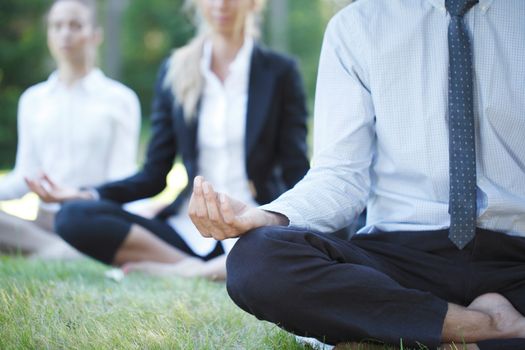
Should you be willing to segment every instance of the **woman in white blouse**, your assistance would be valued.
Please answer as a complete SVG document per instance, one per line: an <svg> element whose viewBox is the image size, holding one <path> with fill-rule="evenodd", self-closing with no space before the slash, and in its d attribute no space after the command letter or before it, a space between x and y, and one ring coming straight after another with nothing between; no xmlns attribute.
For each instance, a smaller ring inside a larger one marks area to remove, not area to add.
<svg viewBox="0 0 525 350"><path fill-rule="evenodd" d="M222 191L242 198L252 205L268 203L300 180L307 171L309 166L306 154L306 117L305 98L301 79L294 61L289 58L266 49L255 42L257 31L256 19L263 6L263 0L193 0L198 16L202 19L198 34L190 43L174 52L162 66L157 80L152 119L152 135L143 169L134 176L85 191L64 188L48 181L35 181L31 183L33 190L46 200L59 201L90 197L101 197L98 201L73 201L65 203L56 220L57 232L68 242L82 252L108 264L123 265L129 270L145 270L151 273L225 278L225 259L235 240L219 242L200 235L187 214L191 182L173 202L165 208L152 220L122 211L119 204L155 195L164 189L167 175L176 158L180 155L190 180L200 174L213 179L214 184Z"/></svg>
<svg viewBox="0 0 525 350"><path fill-rule="evenodd" d="M101 29L97 26L95 2L84 0L60 0L54 2L49 11L47 19L47 36L49 49L58 69L45 81L27 89L20 98L18 113L18 142L16 162L14 170L0 180L0 200L8 200L23 197L29 190L24 178L38 178L43 173L55 181L74 187L92 186L131 175L135 170L140 122L140 107L136 95L127 87L106 77L95 65L97 49L101 41ZM25 221L0 211L0 247L4 250L17 251L42 257L71 257L79 254L52 231L55 213L59 208L57 204L40 203L36 222Z"/></svg>

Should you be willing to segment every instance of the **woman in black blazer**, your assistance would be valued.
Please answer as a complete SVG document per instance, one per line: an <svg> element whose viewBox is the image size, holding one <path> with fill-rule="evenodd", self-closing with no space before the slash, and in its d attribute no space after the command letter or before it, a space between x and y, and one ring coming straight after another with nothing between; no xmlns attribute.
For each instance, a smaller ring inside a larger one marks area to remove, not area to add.
<svg viewBox="0 0 525 350"><path fill-rule="evenodd" d="M57 216L56 229L60 236L80 251L107 264L124 265L129 269L184 275L202 275L216 278L225 277L224 260L233 243L215 241L201 237L187 216L188 201L192 190L191 179L198 175L215 178L217 190L247 198L253 206L268 203L299 181L309 169L306 151L306 117L305 97L301 79L294 61L262 47L253 40L256 34L255 17L262 7L263 0L211 1L195 0L200 17L205 21L200 33L186 46L175 51L161 66L156 84L152 119L152 133L144 168L133 176L91 189L75 190L62 188L44 178L39 181L29 181L29 185L43 200L66 202ZM190 183L174 201L151 219L129 213L121 209L121 204L156 195L165 188L167 175L178 156L183 161ZM100 200L72 200L95 198Z"/></svg>

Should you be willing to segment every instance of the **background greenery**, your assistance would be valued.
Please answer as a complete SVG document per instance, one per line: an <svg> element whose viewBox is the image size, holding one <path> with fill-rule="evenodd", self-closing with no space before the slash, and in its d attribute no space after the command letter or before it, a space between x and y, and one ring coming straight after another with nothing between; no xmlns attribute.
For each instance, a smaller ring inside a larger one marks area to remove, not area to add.
<svg viewBox="0 0 525 350"><path fill-rule="evenodd" d="M183 45L193 34L193 26L182 9L182 0L100 0L100 21L105 27L105 42L101 50L100 64L106 74L123 82L137 92L141 102L146 128L152 94L152 88L159 64L173 48ZM52 0L1 0L0 5L0 169L7 169L13 166L16 152L16 113L18 100L22 92L30 86L45 79L54 68L46 47L44 14ZM270 46L287 52L298 59L307 90L310 110L314 93L318 59L325 24L333 13L352 0L269 0L268 10L263 23L262 41ZM122 10L118 11L120 27L115 28L115 5ZM278 5L281 12L269 13ZM281 13L284 5L287 13Z"/></svg>
<svg viewBox="0 0 525 350"><path fill-rule="evenodd" d="M16 119L17 101L22 91L29 86L44 79L49 71L46 44L43 34L44 28L41 19L47 5L43 0L27 0L23 1L11 0L1 0L0 5L0 168L12 165L14 159L16 147Z"/></svg>

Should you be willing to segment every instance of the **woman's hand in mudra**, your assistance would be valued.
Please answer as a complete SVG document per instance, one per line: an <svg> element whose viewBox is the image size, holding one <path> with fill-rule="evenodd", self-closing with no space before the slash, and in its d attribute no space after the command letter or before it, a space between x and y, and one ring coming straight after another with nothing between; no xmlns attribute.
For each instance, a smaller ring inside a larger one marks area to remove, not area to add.
<svg viewBox="0 0 525 350"><path fill-rule="evenodd" d="M94 199L93 195L88 191L84 191L71 187L61 186L52 181L45 173L36 178L31 179L29 178L25 178L26 183L31 191L37 194L43 202L50 203L59 203L70 200L79 199Z"/></svg>

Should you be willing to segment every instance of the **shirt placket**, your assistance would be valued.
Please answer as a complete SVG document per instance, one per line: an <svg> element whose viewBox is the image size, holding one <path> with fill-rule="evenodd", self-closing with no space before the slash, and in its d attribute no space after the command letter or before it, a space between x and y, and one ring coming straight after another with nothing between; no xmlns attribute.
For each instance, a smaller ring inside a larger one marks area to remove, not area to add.
<svg viewBox="0 0 525 350"><path fill-rule="evenodd" d="M67 90L65 108L62 122L64 126L63 131L62 139L64 140L63 151L64 155L64 159L69 166L65 171L64 178L71 179L77 179L77 174L75 173L76 165L75 167L72 151L74 148L73 140L75 133L74 127L75 123L74 119L79 111L75 111L74 107L76 98L75 97L76 87L71 87L73 88Z"/></svg>
<svg viewBox="0 0 525 350"><path fill-rule="evenodd" d="M226 176L229 164L228 165L227 124L227 110L228 112L227 93L225 87L220 85L218 89L218 108L216 130L216 137L221 141L217 142L219 146L217 150L219 155L217 165L217 177L220 181L218 183L221 189L225 189L226 184L227 186Z"/></svg>

